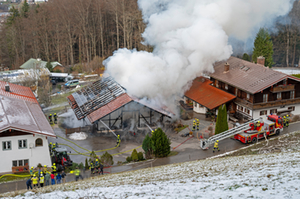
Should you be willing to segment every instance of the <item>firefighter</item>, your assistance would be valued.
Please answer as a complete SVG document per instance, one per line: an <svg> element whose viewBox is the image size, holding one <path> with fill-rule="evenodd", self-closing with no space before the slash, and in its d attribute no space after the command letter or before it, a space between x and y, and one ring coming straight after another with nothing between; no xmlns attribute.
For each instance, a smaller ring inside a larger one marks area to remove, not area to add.
<svg viewBox="0 0 300 199"><path fill-rule="evenodd" d="M47 165L44 165L43 172L44 177L48 171L47 170Z"/></svg>
<svg viewBox="0 0 300 199"><path fill-rule="evenodd" d="M55 112L53 118L54 116L54 123L57 124L57 114Z"/></svg>
<svg viewBox="0 0 300 199"><path fill-rule="evenodd" d="M54 153L56 146L55 142L54 144L53 142L52 149L53 154Z"/></svg>
<svg viewBox="0 0 300 199"><path fill-rule="evenodd" d="M91 174L94 174L94 165L92 161L90 165L91 170Z"/></svg>
<svg viewBox="0 0 300 199"><path fill-rule="evenodd" d="M199 130L199 123L200 125L199 119L196 118L197 130L198 132Z"/></svg>
<svg viewBox="0 0 300 199"><path fill-rule="evenodd" d="M257 130L259 130L260 125L260 121L257 121L255 128Z"/></svg>
<svg viewBox="0 0 300 199"><path fill-rule="evenodd" d="M213 154L215 151L216 148L219 152L220 151L218 145L219 140L216 140L216 142L214 144Z"/></svg>
<svg viewBox="0 0 300 199"><path fill-rule="evenodd" d="M38 188L38 179L34 173L32 180L33 186L33 188Z"/></svg>
<svg viewBox="0 0 300 199"><path fill-rule="evenodd" d="M83 180L83 178L80 173L80 170L78 168L77 166L74 172L75 174L75 180L77 181L79 177Z"/></svg>
<svg viewBox="0 0 300 199"><path fill-rule="evenodd" d="M32 178L33 174L33 168L35 167L31 167L30 171L30 175Z"/></svg>
<svg viewBox="0 0 300 199"><path fill-rule="evenodd" d="M49 145L49 150L51 153L52 147L52 142L50 142Z"/></svg>
<svg viewBox="0 0 300 199"><path fill-rule="evenodd" d="M117 143L116 147L119 146L120 148L120 141L121 143L120 135L118 135L117 138Z"/></svg>
<svg viewBox="0 0 300 199"><path fill-rule="evenodd" d="M288 113L286 116L286 127L290 126L289 125L289 121L290 119Z"/></svg>
<svg viewBox="0 0 300 199"><path fill-rule="evenodd" d="M57 171L56 165L57 164L53 163L52 168L52 172L55 176Z"/></svg>
<svg viewBox="0 0 300 199"><path fill-rule="evenodd" d="M52 114L50 114L49 117L49 123L52 124Z"/></svg>
<svg viewBox="0 0 300 199"><path fill-rule="evenodd" d="M98 158L97 160L96 158L95 165L96 171L99 172L99 166L100 168L99 162Z"/></svg>
<svg viewBox="0 0 300 199"><path fill-rule="evenodd" d="M193 126L192 131L195 131L196 124L194 119L193 123Z"/></svg>
<svg viewBox="0 0 300 199"><path fill-rule="evenodd" d="M283 116L283 127L286 127L286 121L287 123L286 117L287 116Z"/></svg>
<svg viewBox="0 0 300 199"><path fill-rule="evenodd" d="M42 171L40 174L39 184L40 182L40 187L43 187L44 183L44 176Z"/></svg>

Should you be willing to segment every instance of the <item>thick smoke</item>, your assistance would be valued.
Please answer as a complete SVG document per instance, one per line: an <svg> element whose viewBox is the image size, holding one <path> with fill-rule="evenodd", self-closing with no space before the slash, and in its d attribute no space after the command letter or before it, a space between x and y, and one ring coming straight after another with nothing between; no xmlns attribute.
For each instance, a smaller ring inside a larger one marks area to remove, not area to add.
<svg viewBox="0 0 300 199"><path fill-rule="evenodd" d="M288 0L176 0L138 0L139 8L142 10L144 22L148 25L143 33L144 43L154 47L153 53L142 51L124 49L120 49L114 52L113 56L104 61L108 74L112 76L118 82L127 89L128 93L140 98L145 98L161 106L166 105L174 111L176 97L183 96L184 92L188 89L192 80L204 72L214 72L213 65L215 62L228 59L232 53L232 47L228 41L228 37L233 37L239 40L245 40L254 35L260 27L264 27L272 22L276 17L286 15L292 7L292 2Z"/></svg>

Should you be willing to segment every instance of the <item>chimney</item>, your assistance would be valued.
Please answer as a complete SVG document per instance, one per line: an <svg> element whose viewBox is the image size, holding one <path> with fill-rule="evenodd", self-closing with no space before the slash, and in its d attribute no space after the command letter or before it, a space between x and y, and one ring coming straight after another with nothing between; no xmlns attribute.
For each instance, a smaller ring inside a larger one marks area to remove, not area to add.
<svg viewBox="0 0 300 199"><path fill-rule="evenodd" d="M224 73L227 73L228 72L230 68L230 65L227 61L224 66Z"/></svg>
<svg viewBox="0 0 300 199"><path fill-rule="evenodd" d="M10 92L10 87L8 83L5 85L5 90L6 92Z"/></svg>
<svg viewBox="0 0 300 199"><path fill-rule="evenodd" d="M257 64L260 65L265 66L265 58L263 56L259 56L258 58L257 56Z"/></svg>

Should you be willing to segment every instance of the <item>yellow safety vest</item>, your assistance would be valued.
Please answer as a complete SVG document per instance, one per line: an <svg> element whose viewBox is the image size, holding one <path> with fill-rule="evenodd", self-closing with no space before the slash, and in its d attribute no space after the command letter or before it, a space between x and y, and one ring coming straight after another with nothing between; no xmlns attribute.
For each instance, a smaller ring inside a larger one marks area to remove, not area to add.
<svg viewBox="0 0 300 199"><path fill-rule="evenodd" d="M41 176L40 179L40 183L44 183L44 176Z"/></svg>
<svg viewBox="0 0 300 199"><path fill-rule="evenodd" d="M214 148L218 148L218 143L216 141L214 144Z"/></svg>
<svg viewBox="0 0 300 199"><path fill-rule="evenodd" d="M197 124L199 124L200 123L198 119L197 120Z"/></svg>
<svg viewBox="0 0 300 199"><path fill-rule="evenodd" d="M80 175L80 170L78 169L75 170L75 175L78 176Z"/></svg>
<svg viewBox="0 0 300 199"><path fill-rule="evenodd" d="M38 178L37 177L33 177L32 180L32 181L34 185L37 184L38 184Z"/></svg>

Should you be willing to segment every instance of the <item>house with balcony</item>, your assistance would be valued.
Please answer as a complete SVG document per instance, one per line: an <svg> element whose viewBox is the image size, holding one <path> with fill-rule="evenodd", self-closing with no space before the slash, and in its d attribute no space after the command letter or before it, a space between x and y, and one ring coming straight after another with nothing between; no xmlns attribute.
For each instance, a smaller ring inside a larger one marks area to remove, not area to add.
<svg viewBox="0 0 300 199"><path fill-rule="evenodd" d="M257 64L253 63L234 57L230 57L228 60L215 63L214 68L215 72L210 75L213 86L236 96L236 97L233 101L234 103L229 108L230 113L234 114L237 118L250 119L271 114L284 115L289 114L296 115L300 115L300 79L274 70L264 66L264 57L258 57Z"/></svg>

